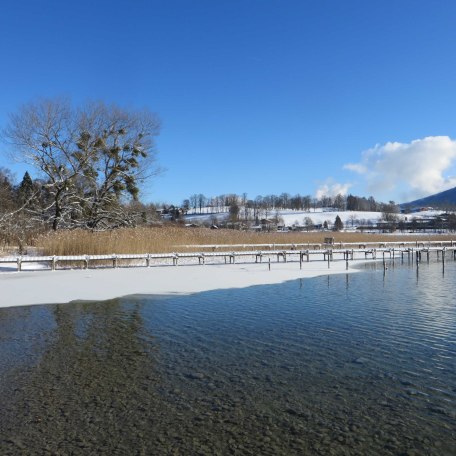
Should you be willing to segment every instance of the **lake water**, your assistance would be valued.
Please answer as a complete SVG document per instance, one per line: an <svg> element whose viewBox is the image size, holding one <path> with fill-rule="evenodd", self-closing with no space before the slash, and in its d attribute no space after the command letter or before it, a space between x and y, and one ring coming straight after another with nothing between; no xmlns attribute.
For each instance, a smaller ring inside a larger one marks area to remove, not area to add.
<svg viewBox="0 0 456 456"><path fill-rule="evenodd" d="M0 454L213 455L456 455L456 263L447 260L444 275L441 263L422 264L419 269L397 262L384 273L381 265L370 265L361 273L292 281L285 284L201 293L189 296L169 297L136 296L101 302L0 309Z"/></svg>

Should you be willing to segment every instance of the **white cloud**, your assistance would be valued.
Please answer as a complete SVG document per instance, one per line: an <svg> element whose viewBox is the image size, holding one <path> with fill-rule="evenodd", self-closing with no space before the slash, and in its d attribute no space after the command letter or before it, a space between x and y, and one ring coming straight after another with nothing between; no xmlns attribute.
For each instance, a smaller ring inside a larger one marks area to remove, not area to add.
<svg viewBox="0 0 456 456"><path fill-rule="evenodd" d="M319 187L316 191L315 197L319 199L324 196L334 197L339 194L346 195L348 191L352 184L348 183L343 184L335 182L330 179L329 178L326 182L319 186Z"/></svg>
<svg viewBox="0 0 456 456"><path fill-rule="evenodd" d="M447 136L435 136L415 140L409 143L389 142L383 145L378 145L363 152L361 162L357 163L346 164L343 168L362 174L366 180L368 192L375 195L396 195L404 201L430 195L447 189L456 186L456 175L450 175L452 166L456 163L456 142Z"/></svg>
<svg viewBox="0 0 456 456"><path fill-rule="evenodd" d="M357 173L359 174L363 174L367 172L367 168L363 165L358 163L359 164L349 164L351 163L344 165L343 168Z"/></svg>

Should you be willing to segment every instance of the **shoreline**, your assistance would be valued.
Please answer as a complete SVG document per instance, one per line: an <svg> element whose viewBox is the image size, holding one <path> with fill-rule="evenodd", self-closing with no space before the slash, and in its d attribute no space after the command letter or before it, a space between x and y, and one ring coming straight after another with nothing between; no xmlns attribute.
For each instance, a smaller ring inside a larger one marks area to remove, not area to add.
<svg viewBox="0 0 456 456"><path fill-rule="evenodd" d="M357 272L353 265L373 260L357 260L350 262L348 271L344 260L331 261L331 268L328 268L326 261L304 262L301 270L298 262L272 263L269 271L267 263L210 264L199 265L136 267L127 268L107 269L40 271L0 272L0 308L49 304L62 304L74 301L101 301L134 294L153 295L163 295L190 294L218 289L241 288L258 285L282 283L289 280L318 277L318 276Z"/></svg>

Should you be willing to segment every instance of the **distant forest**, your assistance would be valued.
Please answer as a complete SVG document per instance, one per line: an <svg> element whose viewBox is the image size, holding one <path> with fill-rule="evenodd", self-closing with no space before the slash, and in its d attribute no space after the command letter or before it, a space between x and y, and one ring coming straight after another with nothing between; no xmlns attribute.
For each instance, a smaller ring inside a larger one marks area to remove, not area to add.
<svg viewBox="0 0 456 456"><path fill-rule="evenodd" d="M278 195L257 196L255 199L249 199L246 193L240 195L234 194L221 195L209 198L202 194L193 194L189 198L184 200L182 204L182 209L186 212L193 209L193 212L208 212L207 208L214 213L225 212L227 207L237 206L254 210L292 210L307 211L314 210L318 208L332 208L336 210L382 212L386 211L395 212L399 212L399 206L393 201L386 203L376 201L372 195L368 198L351 195L346 196L339 194L333 197L324 195L318 198L307 195L303 196L299 194L293 196L288 193L282 193Z"/></svg>

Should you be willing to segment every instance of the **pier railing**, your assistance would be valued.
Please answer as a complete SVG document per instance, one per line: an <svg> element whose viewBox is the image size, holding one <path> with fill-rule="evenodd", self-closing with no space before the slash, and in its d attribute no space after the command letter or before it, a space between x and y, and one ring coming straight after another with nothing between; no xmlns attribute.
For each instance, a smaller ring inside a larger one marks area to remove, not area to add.
<svg viewBox="0 0 456 456"><path fill-rule="evenodd" d="M456 246L456 240L441 240L437 241L423 240L417 240L415 241L387 241L365 242L344 242L322 243L314 243L310 242L302 243L286 243L252 244L195 244L175 245L176 249L196 249L204 251L215 251L227 249L236 249L245 250L258 249L275 250L280 249L291 250L314 249L339 248L337 249L356 248L374 248L413 247L417 248L434 247L451 247Z"/></svg>
<svg viewBox="0 0 456 456"><path fill-rule="evenodd" d="M233 264L237 262L250 263L260 263L265 259L270 263L271 259L278 262L299 261L300 265L304 262L315 260L327 261L330 268L330 262L336 259L346 260L347 266L349 260L364 259L394 258L400 256L403 260L404 256L421 260L424 253L428 261L432 252L443 259L448 251L456 258L456 241L441 241L419 242L357 243L348 243L328 245L322 244L295 244L259 244L250 245L246 244L207 246L199 246L213 248L212 251L169 253L88 255L56 256L16 256L0 257L0 270L2 265L21 271L26 263L39 265L41 269L76 268L123 267L163 265L195 264L218 263ZM241 246L257 247L257 250L235 250ZM225 247L225 251L217 251L220 247ZM275 249L269 248L274 245Z"/></svg>

